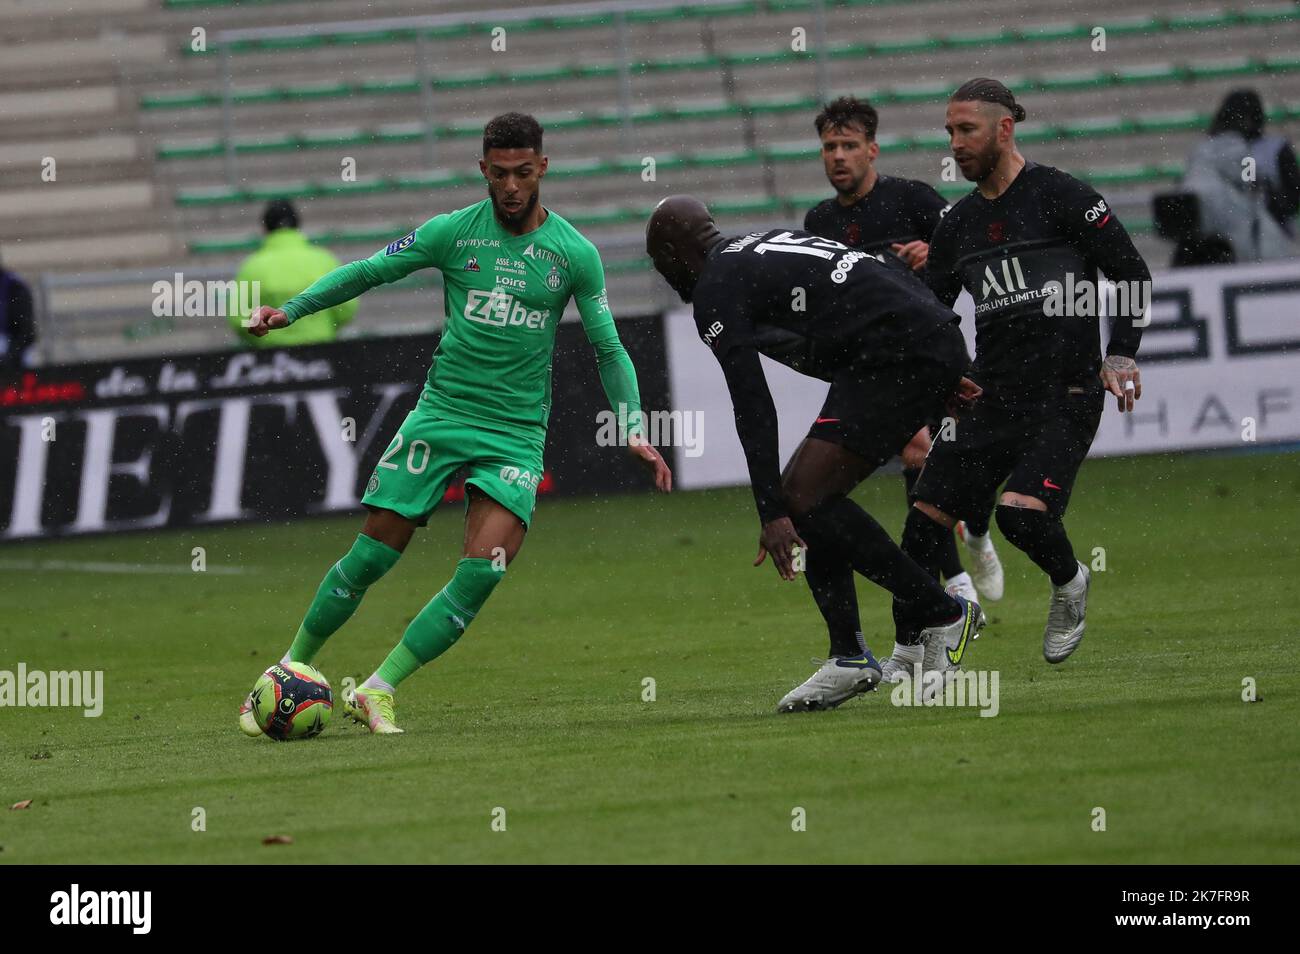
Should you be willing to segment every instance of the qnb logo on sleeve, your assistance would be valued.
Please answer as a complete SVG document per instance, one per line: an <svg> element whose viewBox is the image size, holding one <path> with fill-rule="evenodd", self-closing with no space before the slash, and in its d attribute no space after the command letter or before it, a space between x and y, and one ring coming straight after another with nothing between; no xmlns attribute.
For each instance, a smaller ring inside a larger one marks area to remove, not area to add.
<svg viewBox="0 0 1300 954"><path fill-rule="evenodd" d="M151 929L151 891L97 891L83 890L75 882L68 891L55 891L50 898L51 904L50 921L52 925L130 925L133 934L148 934Z"/></svg>
<svg viewBox="0 0 1300 954"><path fill-rule="evenodd" d="M410 246L414 243L416 235L414 230L406 236L388 245L385 251L385 255L392 255L402 251Z"/></svg>
<svg viewBox="0 0 1300 954"><path fill-rule="evenodd" d="M1086 211L1084 215L1085 221L1099 228L1103 227L1110 218L1108 207L1104 199L1102 199Z"/></svg>
<svg viewBox="0 0 1300 954"><path fill-rule="evenodd" d="M706 330L702 337L705 344L712 348L716 343L718 336L723 332L723 323L720 321L714 321Z"/></svg>
<svg viewBox="0 0 1300 954"><path fill-rule="evenodd" d="M499 327L522 326L532 329L544 329L551 309L531 310L509 293L496 288L490 291L470 290L467 294L464 316L467 320Z"/></svg>

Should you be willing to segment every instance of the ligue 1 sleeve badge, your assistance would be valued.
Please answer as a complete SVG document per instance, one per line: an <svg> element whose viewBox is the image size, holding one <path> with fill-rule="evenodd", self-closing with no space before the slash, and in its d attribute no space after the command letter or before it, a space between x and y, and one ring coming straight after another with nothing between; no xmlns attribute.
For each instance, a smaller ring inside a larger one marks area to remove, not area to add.
<svg viewBox="0 0 1300 954"><path fill-rule="evenodd" d="M399 240L389 244L386 248L385 252L386 256L395 254L409 247L414 243L416 234L413 230L411 233Z"/></svg>

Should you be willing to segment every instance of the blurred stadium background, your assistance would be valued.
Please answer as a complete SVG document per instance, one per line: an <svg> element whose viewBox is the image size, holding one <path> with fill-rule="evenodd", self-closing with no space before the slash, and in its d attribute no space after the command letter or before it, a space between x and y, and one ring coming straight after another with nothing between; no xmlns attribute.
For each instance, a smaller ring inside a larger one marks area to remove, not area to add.
<svg viewBox="0 0 1300 954"><path fill-rule="evenodd" d="M544 200L588 232L606 257L612 301L621 313L644 313L670 303L641 252L644 214L663 194L692 191L710 199L727 229L800 222L805 209L828 194L811 122L820 102L845 92L868 97L881 112L881 169L930 182L955 199L969 184L940 181L943 104L950 90L975 74L1002 77L1030 110L1018 137L1028 156L1087 178L1110 200L1155 268L1167 264L1173 246L1153 234L1151 196L1174 183L1226 91L1246 85L1261 91L1274 131L1292 138L1300 128L1300 8L1295 4L1098 0L1088 6L1017 0L751 0L689 3L511 4L507 12L460 0L425 4L385 0L1 0L0 164L8 184L0 192L4 261L32 283L40 304L39 357L45 363L229 346L229 330L219 323L156 320L147 312L154 277L226 278L259 240L258 215L267 198L289 197L299 205L307 233L345 260L366 255L436 212L475 202L484 194L475 165L483 122L507 107L536 113L545 126L552 165ZM350 335L433 328L431 298L408 288L371 293ZM58 188L42 187L30 172L44 155L57 157ZM1105 53L1088 46L1095 26L1107 29ZM641 180L644 157L656 159L657 182ZM342 158L356 159L356 182L341 179ZM505 28L506 52L489 48L496 27ZM791 49L796 27L805 31L807 53Z"/></svg>

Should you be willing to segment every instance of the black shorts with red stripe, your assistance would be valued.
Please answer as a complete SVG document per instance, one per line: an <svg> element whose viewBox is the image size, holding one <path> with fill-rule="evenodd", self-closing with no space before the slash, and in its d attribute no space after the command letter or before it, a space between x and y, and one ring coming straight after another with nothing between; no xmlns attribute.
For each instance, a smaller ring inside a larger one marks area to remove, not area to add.
<svg viewBox="0 0 1300 954"><path fill-rule="evenodd" d="M1103 411L1105 391L1099 384L1073 388L1035 408L1011 408L998 402L995 395L980 398L971 412L959 419L948 441L941 431L934 442L912 496L956 518L966 520L987 516L989 504L999 490L1037 498L1047 504L1048 512L1060 518L1065 513L1079 468L1095 437Z"/></svg>
<svg viewBox="0 0 1300 954"><path fill-rule="evenodd" d="M956 324L948 324L917 344L910 356L884 363L851 365L834 372L825 402L807 436L841 445L876 468L898 454L926 423L943 417L947 398L955 391L969 361L964 339Z"/></svg>

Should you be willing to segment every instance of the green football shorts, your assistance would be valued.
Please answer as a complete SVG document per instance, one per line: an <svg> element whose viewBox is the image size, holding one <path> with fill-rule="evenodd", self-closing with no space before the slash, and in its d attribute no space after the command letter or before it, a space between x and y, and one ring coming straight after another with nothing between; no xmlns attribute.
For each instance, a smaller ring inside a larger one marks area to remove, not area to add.
<svg viewBox="0 0 1300 954"><path fill-rule="evenodd" d="M431 412L422 399L407 417L381 457L367 485L362 503L368 507L389 509L423 526L445 495L450 480L463 467L467 467L466 488L475 487L516 515L528 527L530 523L543 473L544 434L524 435L448 420Z"/></svg>

